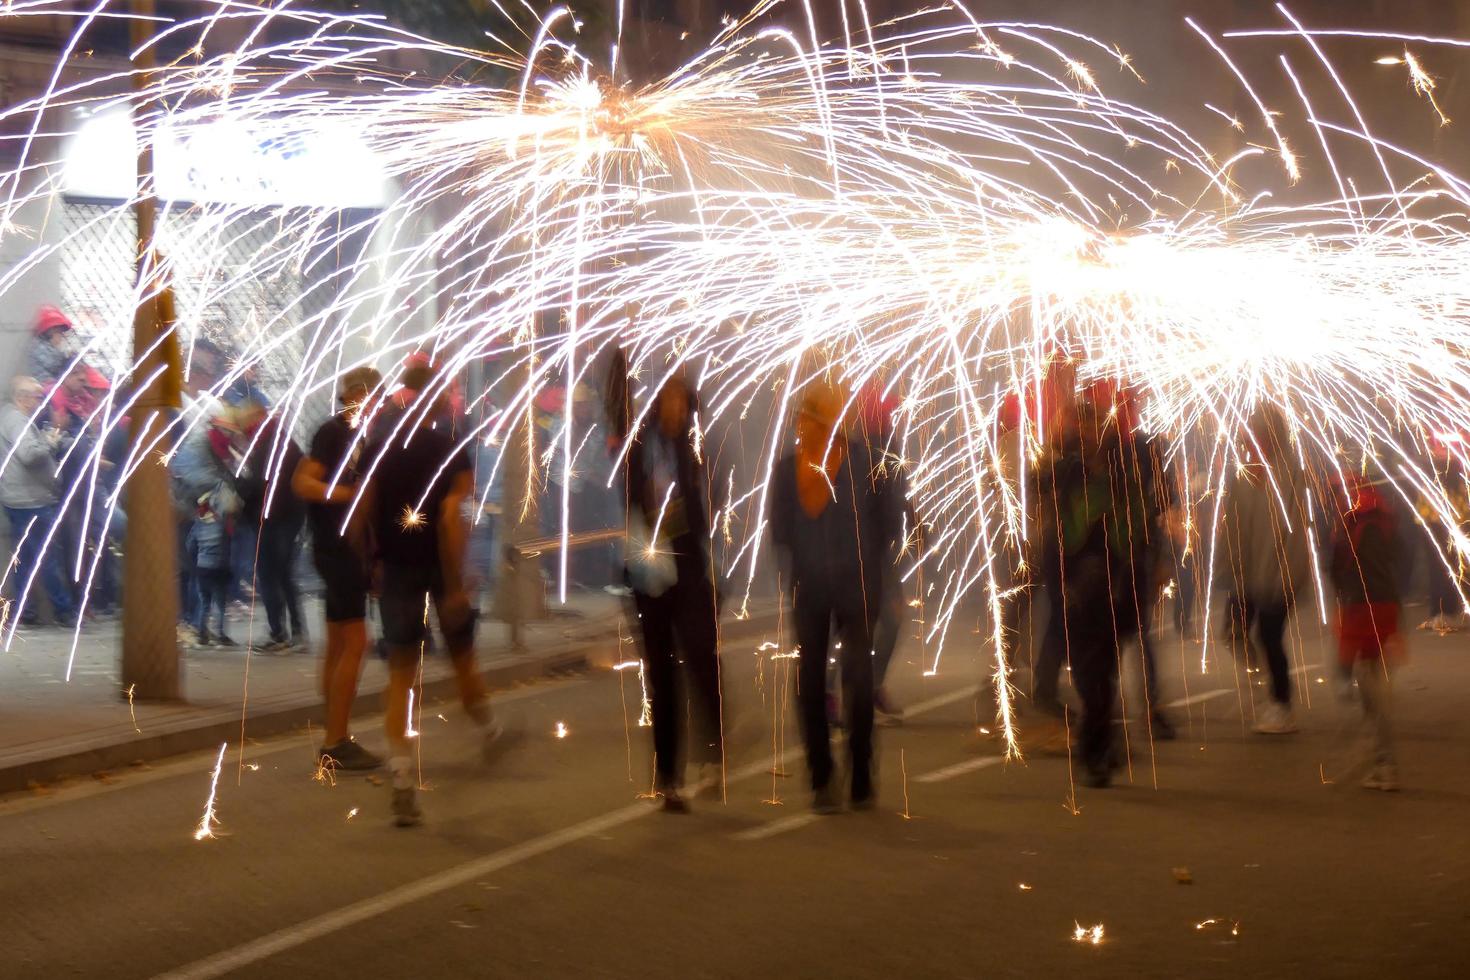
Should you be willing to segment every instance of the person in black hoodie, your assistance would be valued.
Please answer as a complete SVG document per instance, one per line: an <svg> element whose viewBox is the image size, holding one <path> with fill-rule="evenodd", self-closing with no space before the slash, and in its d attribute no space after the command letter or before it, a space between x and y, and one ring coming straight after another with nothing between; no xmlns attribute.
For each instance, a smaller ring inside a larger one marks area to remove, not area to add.
<svg viewBox="0 0 1470 980"><path fill-rule="evenodd" d="M292 478L303 455L298 445L280 426L278 418L258 406L246 406L241 412L247 444L244 470L238 484L242 503L242 520L258 529L257 590L265 602L270 638L262 651L279 652L307 646L307 632L299 595L295 571L306 514L305 504L291 490Z"/></svg>
<svg viewBox="0 0 1470 980"><path fill-rule="evenodd" d="M711 495L707 460L699 449L696 430L697 396L687 381L676 374L664 383L651 410L633 434L626 456L627 520L626 573L642 631L642 657L652 714L656 790L667 812L684 813L689 809L683 791L683 730L686 713L685 682L689 688L687 700L693 730L689 753L701 768L701 786L718 789L722 776L723 752L721 680L717 626L719 602L709 548L711 529ZM615 432L627 431L627 408L612 405L615 395L609 397ZM609 388L626 399L627 385L615 377Z"/></svg>

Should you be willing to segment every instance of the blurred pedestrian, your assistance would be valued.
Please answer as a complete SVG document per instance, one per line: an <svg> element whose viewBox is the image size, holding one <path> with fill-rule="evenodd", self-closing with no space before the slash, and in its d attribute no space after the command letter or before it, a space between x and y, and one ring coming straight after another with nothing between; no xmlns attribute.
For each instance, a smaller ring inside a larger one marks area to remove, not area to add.
<svg viewBox="0 0 1470 980"><path fill-rule="evenodd" d="M1463 559L1455 542L1456 536L1470 529L1470 499L1467 495L1467 482L1456 452L1462 440L1458 437L1436 438L1432 446L1436 475L1448 507L1421 493L1418 508L1421 522L1429 529L1429 540L1423 549L1426 556L1428 579L1429 616L1417 627L1443 635L1463 629L1468 621L1461 590L1463 579Z"/></svg>
<svg viewBox="0 0 1470 980"><path fill-rule="evenodd" d="M723 749L721 683L717 622L719 602L708 544L711 535L710 490L707 463L696 442L697 397L685 379L677 375L665 381L649 414L635 432L626 455L626 484L628 494L626 568L643 640L641 653L651 707L656 789L667 812L682 813L689 809L684 796L685 718L690 720L689 754L700 768L701 783L718 791L722 786Z"/></svg>
<svg viewBox="0 0 1470 980"><path fill-rule="evenodd" d="M308 452L297 465L291 483L297 497L306 502L314 563L324 585L325 643L321 680L326 713L322 760L345 770L366 770L382 766L382 759L361 746L350 734L350 712L356 695L367 638L366 614L371 579L365 530L360 522L348 524L348 507L357 494L363 475L359 465L367 435L367 402L381 388L381 376L374 368L366 367L351 370L339 381L338 392L343 411L324 422L314 435Z"/></svg>
<svg viewBox="0 0 1470 980"><path fill-rule="evenodd" d="M202 648L213 646L232 648L238 645L226 632L225 613L231 574L229 518L219 511L219 495L218 491L200 497L197 512L186 542L193 566L199 595L195 625L197 645ZM209 625L211 611L216 614L217 630L211 636Z"/></svg>
<svg viewBox="0 0 1470 980"><path fill-rule="evenodd" d="M43 547L57 520L57 484L53 442L35 422L45 391L35 378L22 376L12 381L10 402L0 408L0 500L9 521L13 552L7 570L18 597L26 594L34 580L39 579L58 625L75 625L75 609L63 568L62 550L55 545ZM33 606L28 602L20 615L22 624L38 623Z"/></svg>
<svg viewBox="0 0 1470 980"><path fill-rule="evenodd" d="M414 826L421 822L408 732L410 695L428 636L428 607L432 605L453 667L460 696L467 714L481 731L482 749L487 757L504 742L504 729L493 719L488 694L476 663L474 647L476 616L465 587L465 563L468 535L465 511L473 491L473 464L448 424L436 424L443 416L442 404L424 406L417 401L433 389L427 384L394 425L376 423L365 456L372 468L359 509L380 563L379 604L390 666L385 723L392 777L392 810L397 826Z"/></svg>
<svg viewBox="0 0 1470 980"><path fill-rule="evenodd" d="M277 418L262 407L248 404L239 411L245 444L245 466L239 481L242 520L257 530L257 590L265 603L270 639L261 649L267 652L285 652L292 649L304 650L308 644L308 633L300 600L296 571L306 514L304 503L288 489L303 454Z"/></svg>
<svg viewBox="0 0 1470 980"><path fill-rule="evenodd" d="M896 437L893 416L898 404L896 396L885 393L876 380L862 394L860 401L861 425L873 459L882 470L884 491L893 495L900 521L890 528L891 539L887 542L881 572L881 597L874 626L873 651L875 722L885 725L902 724L904 711L896 696L885 684L905 617L906 604L901 564L908 551L908 536L918 532L917 519L908 502L907 472L902 462L902 454L894 443Z"/></svg>
<svg viewBox="0 0 1470 980"><path fill-rule="evenodd" d="M1270 700L1257 714L1253 730L1262 734L1289 734L1298 731L1292 712L1293 687L1284 634L1298 594L1310 578L1310 553L1305 524L1307 516L1305 476L1291 452L1286 420L1278 409L1267 405L1256 412L1249 425L1250 455L1227 493L1225 525L1216 543L1217 568L1214 579L1226 589L1229 629L1234 643L1244 647L1248 664L1254 631L1263 652L1270 683Z"/></svg>
<svg viewBox="0 0 1470 980"><path fill-rule="evenodd" d="M870 809L875 803L873 760L874 693L873 630L882 598L883 566L901 521L899 502L864 441L851 439L839 427L846 399L840 388L820 379L808 385L799 398L793 451L778 462L772 475L770 513L772 534L790 595L799 651L798 695L815 811L826 815L840 810L841 792L834 780L825 684L833 628L840 637L840 673L849 759L850 803L856 809Z"/></svg>
<svg viewBox="0 0 1470 980"><path fill-rule="evenodd" d="M1340 684L1349 700L1354 679L1372 742L1369 771L1362 784L1367 788L1390 791L1399 789L1397 758L1392 734L1392 672L1403 652L1400 631L1401 606L1398 532L1395 520L1378 491L1367 479L1351 477L1348 484L1348 506L1334 537L1330 572L1338 601L1337 624Z"/></svg>

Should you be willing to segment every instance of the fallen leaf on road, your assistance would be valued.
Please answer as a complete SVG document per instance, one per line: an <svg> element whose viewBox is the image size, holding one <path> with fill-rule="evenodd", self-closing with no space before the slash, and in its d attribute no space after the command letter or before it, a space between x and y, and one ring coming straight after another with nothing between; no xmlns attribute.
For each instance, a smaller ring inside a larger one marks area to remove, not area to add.
<svg viewBox="0 0 1470 980"><path fill-rule="evenodd" d="M1177 883L1186 885L1193 883L1192 875L1187 867L1176 867L1171 870Z"/></svg>

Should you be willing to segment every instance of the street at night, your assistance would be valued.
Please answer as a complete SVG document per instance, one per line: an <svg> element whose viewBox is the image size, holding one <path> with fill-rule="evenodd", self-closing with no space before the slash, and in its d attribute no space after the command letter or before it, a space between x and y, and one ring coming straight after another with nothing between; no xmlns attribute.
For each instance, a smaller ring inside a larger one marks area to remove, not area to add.
<svg viewBox="0 0 1470 980"><path fill-rule="evenodd" d="M923 679L916 663L895 667L897 688L911 707L906 725L881 731L880 802L875 812L811 815L793 724L786 727L785 778L771 778L773 715L752 674L759 638L746 635L725 642L732 727L727 803L695 798L691 815L666 815L648 800L646 732L623 726L638 715L636 675L601 672L523 688L497 700L525 731L520 745L488 769L453 705L427 705L422 726L425 825L404 831L389 824L387 786L343 773L332 787L313 779L313 743L303 734L248 745L243 773L231 744L218 790L219 837L195 841L216 755L213 751L0 803L8 976L671 977L1318 976L1458 976L1469 935L1470 861L1463 843L1465 717L1461 692L1470 679L1470 647L1459 637L1421 637L1399 683L1403 792L1388 795L1359 788L1351 739L1355 724L1322 683L1321 644L1305 641L1300 735L1250 735L1241 722L1242 689L1225 668L1200 677L1195 645L1169 674L1164 690L1184 737L1151 750L1133 725L1131 772L1110 790L1076 789L1077 814L1069 811L1068 759L1036 755L1009 766L975 729L974 659L951 653L937 678ZM1104 928L1100 943L1073 939L1077 926ZM358 728L375 747L374 718Z"/></svg>

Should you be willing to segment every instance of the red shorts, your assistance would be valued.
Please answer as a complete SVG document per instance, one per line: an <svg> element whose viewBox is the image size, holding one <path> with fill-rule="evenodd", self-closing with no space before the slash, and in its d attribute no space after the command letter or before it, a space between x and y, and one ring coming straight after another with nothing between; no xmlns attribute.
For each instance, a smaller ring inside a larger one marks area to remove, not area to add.
<svg viewBox="0 0 1470 980"><path fill-rule="evenodd" d="M1375 659L1386 656L1392 658L1400 645L1393 641L1399 634L1400 606L1393 603L1364 603L1339 607L1337 630L1339 643L1339 661L1346 667L1360 660Z"/></svg>

